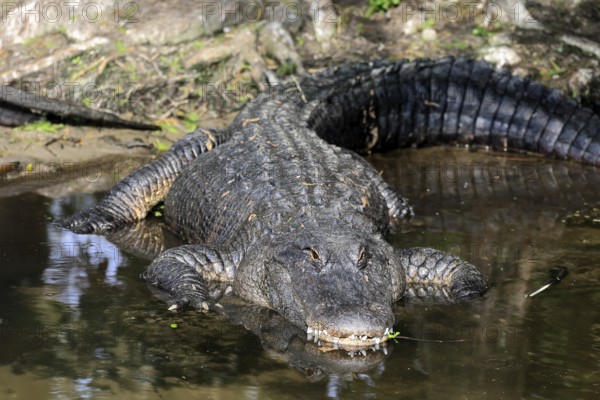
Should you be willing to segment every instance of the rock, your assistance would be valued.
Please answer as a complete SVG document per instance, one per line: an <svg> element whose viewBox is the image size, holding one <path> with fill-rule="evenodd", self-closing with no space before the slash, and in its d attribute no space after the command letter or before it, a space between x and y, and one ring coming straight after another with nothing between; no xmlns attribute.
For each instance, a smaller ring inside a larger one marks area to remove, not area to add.
<svg viewBox="0 0 600 400"><path fill-rule="evenodd" d="M532 29L543 30L543 26L533 15L526 6L528 2L521 0L495 0L482 4L486 4L484 12L484 25L488 25L497 22L502 22L512 24L524 29Z"/></svg>
<svg viewBox="0 0 600 400"><path fill-rule="evenodd" d="M85 0L78 2L58 2L50 0L40 0L32 2L24 3L11 2L3 3L2 12L2 24L0 24L0 47L4 48L17 44L21 44L36 37L42 36L54 31L62 31L68 39L77 42L85 41L98 36L105 36L107 32L117 30L119 25L110 13L110 8L113 4L113 0Z"/></svg>
<svg viewBox="0 0 600 400"><path fill-rule="evenodd" d="M213 0L209 2L198 2L194 0L179 0L175 1L145 0L140 6L138 22L134 24L127 24L127 32L123 39L134 43L175 44L193 40L202 36L207 36L224 30L224 28L247 22L258 21L260 16L258 8L262 7L262 2L255 0Z"/></svg>
<svg viewBox="0 0 600 400"><path fill-rule="evenodd" d="M568 86L570 91L576 93L584 93L589 87L591 82L594 77L594 70L587 68L580 68L574 73L570 76L568 82Z"/></svg>
<svg viewBox="0 0 600 400"><path fill-rule="evenodd" d="M117 38L123 42L135 44L151 43L155 45L168 44L176 44L221 31L226 27L253 20L252 9L263 7L261 0L214 0L210 2L198 2L194 0L178 0L174 1L146 0L142 3L134 2L116 2L112 0L83 0L75 2L58 2L51 0L39 0L23 4L14 2L3 4L3 20L0 26L0 47L4 48L12 45L24 43L29 40L52 32L61 31L70 41L81 42L100 36ZM259 20L262 11L256 11Z"/></svg>
<svg viewBox="0 0 600 400"><path fill-rule="evenodd" d="M480 53L482 54L483 59L500 67L507 66L512 66L518 64L521 60L520 56L512 48L505 46L501 46L497 47L486 47L481 49Z"/></svg>
<svg viewBox="0 0 600 400"><path fill-rule="evenodd" d="M406 19L402 26L402 30L405 35L412 35L416 33L422 23L420 16L416 15L414 15L410 18Z"/></svg>
<svg viewBox="0 0 600 400"><path fill-rule="evenodd" d="M563 0L559 2L555 0L536 0L536 2L539 6L547 8L555 7L559 6L564 9L568 10L570 12L574 12L581 4L584 0Z"/></svg>
<svg viewBox="0 0 600 400"><path fill-rule="evenodd" d="M423 40L431 42L436 40L437 38L437 33L434 29L430 28L427 28L422 31L421 35L423 39Z"/></svg>
<svg viewBox="0 0 600 400"><path fill-rule="evenodd" d="M494 46L510 46L512 43L511 35L508 33L507 33L502 32L491 35L488 39L489 45Z"/></svg>
<svg viewBox="0 0 600 400"><path fill-rule="evenodd" d="M313 23L316 40L326 47L328 46L330 40L334 35L336 31L339 18L336 9L330 0L313 0L309 9L309 14Z"/></svg>

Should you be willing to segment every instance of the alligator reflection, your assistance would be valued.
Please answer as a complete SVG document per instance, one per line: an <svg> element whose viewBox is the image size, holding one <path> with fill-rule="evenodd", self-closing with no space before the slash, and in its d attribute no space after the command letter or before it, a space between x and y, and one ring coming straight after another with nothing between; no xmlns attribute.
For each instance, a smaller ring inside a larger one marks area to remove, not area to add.
<svg viewBox="0 0 600 400"><path fill-rule="evenodd" d="M70 231L54 229L50 225L47 229L48 244L48 265L43 274L44 283L53 285L60 291L56 298L61 302L75 307L79 305L81 296L89 286L87 271L89 267L97 268L102 267L104 276L103 283L112 286L118 286L122 284L117 275L118 268L127 266L127 261L119 249L105 238L100 236L92 235L87 236L74 234ZM51 207L56 208L56 202Z"/></svg>

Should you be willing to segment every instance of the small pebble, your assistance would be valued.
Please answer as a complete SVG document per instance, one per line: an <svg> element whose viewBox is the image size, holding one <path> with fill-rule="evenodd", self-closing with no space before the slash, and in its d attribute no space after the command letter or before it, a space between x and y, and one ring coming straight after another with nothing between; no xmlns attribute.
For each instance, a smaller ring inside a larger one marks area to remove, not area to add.
<svg viewBox="0 0 600 400"><path fill-rule="evenodd" d="M435 41L437 38L437 33L434 29L430 28L427 28L422 31L422 36L423 40L428 41Z"/></svg>

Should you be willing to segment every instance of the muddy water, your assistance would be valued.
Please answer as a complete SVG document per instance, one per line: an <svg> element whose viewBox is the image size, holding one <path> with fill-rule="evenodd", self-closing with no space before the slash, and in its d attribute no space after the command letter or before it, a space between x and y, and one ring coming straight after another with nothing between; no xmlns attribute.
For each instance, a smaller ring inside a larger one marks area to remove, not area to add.
<svg viewBox="0 0 600 400"><path fill-rule="evenodd" d="M163 231L159 218L114 238L76 235L56 228L49 221L95 203L101 194L79 194L56 197L60 191L40 191L0 197L0 399L129 398L343 398L467 398L471 399L558 398L597 398L600 387L600 229L567 226L560 221L570 213L600 201L600 172L593 168L514 155L509 157L444 148L406 151L372 157L372 162L385 172L383 176L411 200L419 217L413 228L390 239L397 246L425 245L457 253L480 267L493 286L483 299L468 304L452 305L398 304L396 331L417 340L397 339L389 343L385 351L368 351L366 356L337 352L324 353L301 339L302 334L273 314L230 299L222 314L190 312L170 314L138 277L155 253L178 242ZM562 283L533 298L523 298L546 282L553 267L568 266L570 273Z"/></svg>

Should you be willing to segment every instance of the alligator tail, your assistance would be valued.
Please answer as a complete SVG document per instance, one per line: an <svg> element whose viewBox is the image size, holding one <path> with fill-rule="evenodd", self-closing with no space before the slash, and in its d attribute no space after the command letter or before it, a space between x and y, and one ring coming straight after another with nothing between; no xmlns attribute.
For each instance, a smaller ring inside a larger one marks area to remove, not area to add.
<svg viewBox="0 0 600 400"><path fill-rule="evenodd" d="M307 122L322 137L332 143L358 151L386 150L413 145L426 145L442 143L458 143L490 146L495 149L537 152L551 156L600 166L600 116L559 91L510 73L507 69L498 69L486 62L460 58L447 57L439 60L419 60L375 64L366 69L364 64L357 66L345 66L325 78L338 77L337 82L325 81L329 85L327 90L315 91L320 97L308 115Z"/></svg>

